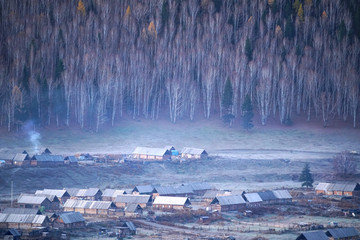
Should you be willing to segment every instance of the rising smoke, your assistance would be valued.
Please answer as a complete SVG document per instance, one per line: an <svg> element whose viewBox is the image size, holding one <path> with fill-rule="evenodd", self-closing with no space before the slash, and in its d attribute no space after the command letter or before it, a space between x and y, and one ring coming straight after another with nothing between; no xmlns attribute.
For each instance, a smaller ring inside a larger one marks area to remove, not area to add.
<svg viewBox="0 0 360 240"><path fill-rule="evenodd" d="M32 145L33 149L32 149L34 153L35 154L39 153L39 149L41 146L40 140L41 138L41 134L35 130L35 126L33 121L27 121L23 126L24 131L26 132Z"/></svg>

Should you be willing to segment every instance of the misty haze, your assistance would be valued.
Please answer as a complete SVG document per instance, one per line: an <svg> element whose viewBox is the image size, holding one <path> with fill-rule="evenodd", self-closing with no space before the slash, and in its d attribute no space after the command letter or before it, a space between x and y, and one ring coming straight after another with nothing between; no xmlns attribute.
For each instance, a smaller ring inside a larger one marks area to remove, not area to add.
<svg viewBox="0 0 360 240"><path fill-rule="evenodd" d="M243 239L247 240L290 239L305 240L360 239L360 176L358 168L360 157L360 3L356 0L180 0L84 0L62 1L34 0L0 0L0 239Z"/></svg>

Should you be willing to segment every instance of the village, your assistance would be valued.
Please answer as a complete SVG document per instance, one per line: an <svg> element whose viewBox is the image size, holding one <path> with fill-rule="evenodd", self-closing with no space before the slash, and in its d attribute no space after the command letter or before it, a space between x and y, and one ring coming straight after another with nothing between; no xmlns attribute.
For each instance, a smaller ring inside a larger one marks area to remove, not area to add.
<svg viewBox="0 0 360 240"><path fill-rule="evenodd" d="M165 235L179 234L194 239L203 238L234 239L242 234L255 233L258 239L270 239L272 235L280 236L285 233L293 233L295 239L358 239L360 235L356 229L360 213L359 209L360 185L355 182L321 182L312 189L281 189L249 192L227 189L218 189L205 181L203 182L187 182L170 185L138 185L131 188L115 189L111 188L103 189L89 186L85 188L39 189L34 192L25 192L0 204L0 235L7 239L72 239L78 237L100 236L121 239L125 237L149 238L142 229L151 229L151 236L156 238ZM69 165L119 164L123 161L146 162L171 160L180 161L205 161L210 157L204 149L184 148L180 151L171 146L161 148L137 147L131 155L122 156L120 159L113 156L95 157L88 154L81 154L77 156L69 156L53 155L49 149L45 149L41 154L30 157L26 152L2 158L7 167L24 167ZM258 221L256 226L251 220L259 220L269 213L281 216L297 214L301 216L311 215L330 216L339 219L353 219L355 224L333 221L323 224L312 222L262 223Z"/></svg>

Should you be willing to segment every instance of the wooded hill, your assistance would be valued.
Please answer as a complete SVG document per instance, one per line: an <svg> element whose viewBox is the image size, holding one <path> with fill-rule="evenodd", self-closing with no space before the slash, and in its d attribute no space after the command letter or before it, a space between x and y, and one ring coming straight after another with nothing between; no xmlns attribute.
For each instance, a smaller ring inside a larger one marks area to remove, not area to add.
<svg viewBox="0 0 360 240"><path fill-rule="evenodd" d="M0 125L11 131L30 118L39 124L76 125L97 130L104 124L115 124L125 114L135 117L157 119L161 111L168 114L170 121L175 123L179 119L193 119L201 113L205 118L220 117L223 111L221 101L224 91L225 82L230 79L233 90L232 114L237 118L241 117L241 107L246 95L250 96L255 111L259 112L263 125L271 115L286 125L296 113L304 115L304 121L314 118L322 118L325 126L330 118L341 118L351 120L355 128L359 112L360 2L356 0L251 0L246 1L228 0L109 0L105 1L95 0L58 1L38 0L0 0L0 102L1 106Z"/></svg>

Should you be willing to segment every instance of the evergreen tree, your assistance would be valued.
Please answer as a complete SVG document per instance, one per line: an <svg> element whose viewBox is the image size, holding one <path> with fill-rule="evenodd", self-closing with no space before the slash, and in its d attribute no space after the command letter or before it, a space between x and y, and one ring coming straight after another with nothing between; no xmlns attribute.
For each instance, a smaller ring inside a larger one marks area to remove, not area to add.
<svg viewBox="0 0 360 240"><path fill-rule="evenodd" d="M223 113L222 117L225 124L232 124L232 120L234 119L234 115L233 115L231 110L233 103L233 88L230 79L228 78L225 84L225 86L222 99L222 103Z"/></svg>
<svg viewBox="0 0 360 240"><path fill-rule="evenodd" d="M245 129L249 129L253 128L253 124L252 120L254 115L253 112L253 108L250 97L249 95L246 95L244 102L242 106L243 118L243 126Z"/></svg>
<svg viewBox="0 0 360 240"><path fill-rule="evenodd" d="M312 174L311 174L309 165L310 164L306 163L299 178L299 181L303 182L302 185L302 186L306 186L307 188L309 187L313 187L313 185L312 185L314 181L313 180Z"/></svg>

